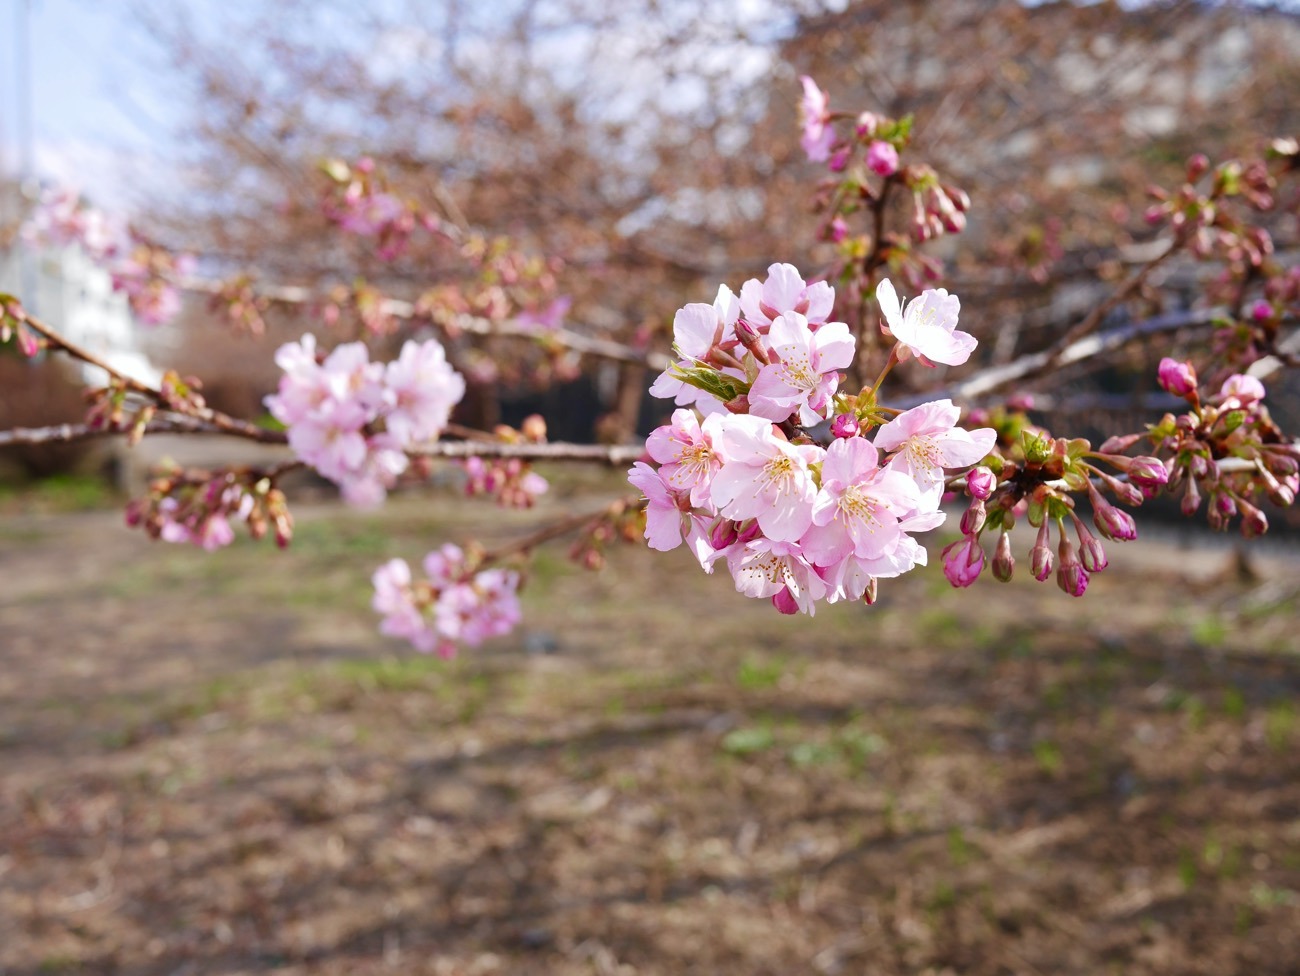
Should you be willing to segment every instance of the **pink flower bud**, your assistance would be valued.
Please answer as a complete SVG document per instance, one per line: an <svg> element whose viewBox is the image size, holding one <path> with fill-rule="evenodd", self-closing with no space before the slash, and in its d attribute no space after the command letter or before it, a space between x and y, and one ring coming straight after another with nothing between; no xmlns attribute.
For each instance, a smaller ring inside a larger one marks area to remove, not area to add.
<svg viewBox="0 0 1300 976"><path fill-rule="evenodd" d="M1243 498L1236 502L1243 519L1242 526L1242 534L1248 538L1252 538L1267 532L1268 528L1268 520L1264 513L1257 507Z"/></svg>
<svg viewBox="0 0 1300 976"><path fill-rule="evenodd" d="M1189 362L1181 362L1170 357L1164 357L1159 364L1157 377L1160 386L1168 392L1177 396L1188 398L1195 394L1197 387L1197 374Z"/></svg>
<svg viewBox="0 0 1300 976"><path fill-rule="evenodd" d="M963 514L960 523L960 529L964 535L973 536L982 529L986 518L986 507L983 499L975 497Z"/></svg>
<svg viewBox="0 0 1300 976"><path fill-rule="evenodd" d="M1035 401L1033 395L1029 393L1019 393L1008 397L1006 404L1008 409L1018 411L1028 411L1033 409Z"/></svg>
<svg viewBox="0 0 1300 976"><path fill-rule="evenodd" d="M1058 587L1070 596L1081 597L1086 590L1089 582L1088 574L1076 553L1074 547L1062 532L1058 553L1060 561L1056 576Z"/></svg>
<svg viewBox="0 0 1300 976"><path fill-rule="evenodd" d="M788 587L784 587L771 597L772 605L781 613L787 615L793 615L798 613L800 609L797 601L790 591Z"/></svg>
<svg viewBox="0 0 1300 976"><path fill-rule="evenodd" d="M1250 315L1255 322L1260 323L1268 321L1273 316L1273 308L1271 304L1264 300L1258 300L1251 306Z"/></svg>
<svg viewBox="0 0 1300 976"><path fill-rule="evenodd" d="M726 519L721 519L711 530L709 539L711 547L716 550L722 550L732 545L736 542L739 535L736 525L733 521Z"/></svg>
<svg viewBox="0 0 1300 976"><path fill-rule="evenodd" d="M828 162L828 167L831 172L839 173L844 171L847 167L851 154L851 148L846 146L835 151L831 156Z"/></svg>
<svg viewBox="0 0 1300 976"><path fill-rule="evenodd" d="M870 606L876 604L878 597L878 581L876 577L869 577L862 597L864 604Z"/></svg>
<svg viewBox="0 0 1300 976"><path fill-rule="evenodd" d="M1015 562L1011 549L1009 533L1003 532L999 537L991 567L994 577L1000 581L1005 582L1010 581L1013 575Z"/></svg>
<svg viewBox="0 0 1300 976"><path fill-rule="evenodd" d="M1094 513L1094 523L1101 534L1112 541L1132 541L1137 535L1135 522L1131 516L1112 505L1102 497L1093 485L1089 483L1088 492Z"/></svg>
<svg viewBox="0 0 1300 976"><path fill-rule="evenodd" d="M1117 435L1109 437L1098 447L1098 452L1102 454L1119 454L1127 450L1145 435L1141 434L1132 434L1128 435Z"/></svg>
<svg viewBox="0 0 1300 976"><path fill-rule="evenodd" d="M1044 581L1052 574L1054 563L1053 555L1050 545L1049 523L1045 520L1038 533L1035 545L1031 550L1031 574L1040 582Z"/></svg>
<svg viewBox="0 0 1300 976"><path fill-rule="evenodd" d="M834 243L839 243L846 239L849 231L848 226L842 217L837 215L832 220L829 226L829 240Z"/></svg>
<svg viewBox="0 0 1300 976"><path fill-rule="evenodd" d="M864 111L859 116L856 122L856 134L861 138L867 138L874 134L879 124L879 119L875 114L868 111Z"/></svg>
<svg viewBox="0 0 1300 976"><path fill-rule="evenodd" d="M1076 519L1076 528L1078 532L1080 541L1079 554L1084 569L1089 573L1095 573L1104 570L1108 565L1108 560L1102 545L1086 528L1082 523Z"/></svg>
<svg viewBox="0 0 1300 976"><path fill-rule="evenodd" d="M1158 488L1168 483L1169 477L1168 470L1163 462L1157 458L1149 456L1140 456L1133 459L1128 468L1128 475L1130 480L1144 490L1148 487Z"/></svg>
<svg viewBox="0 0 1300 976"><path fill-rule="evenodd" d="M1183 515L1189 517L1194 514L1200 506L1201 500L1201 496L1195 478L1189 478L1186 490L1181 503L1181 510Z"/></svg>
<svg viewBox="0 0 1300 976"><path fill-rule="evenodd" d="M985 559L983 551L974 538L969 536L950 545L943 550L944 570L945 576L954 587L967 587L974 583L982 571Z"/></svg>
<svg viewBox="0 0 1300 976"><path fill-rule="evenodd" d="M857 420L852 414L844 413L836 416L832 422L831 433L835 438L849 438L856 437L859 432L859 425Z"/></svg>
<svg viewBox="0 0 1300 976"><path fill-rule="evenodd" d="M967 476L967 491L974 498L984 500L990 497L997 485L997 477L992 470L985 466L977 466L970 471Z"/></svg>
<svg viewBox="0 0 1300 976"><path fill-rule="evenodd" d="M899 170L899 157L897 151L893 145L881 140L875 140L869 145L866 156L867 167L875 173L883 177L891 176Z"/></svg>

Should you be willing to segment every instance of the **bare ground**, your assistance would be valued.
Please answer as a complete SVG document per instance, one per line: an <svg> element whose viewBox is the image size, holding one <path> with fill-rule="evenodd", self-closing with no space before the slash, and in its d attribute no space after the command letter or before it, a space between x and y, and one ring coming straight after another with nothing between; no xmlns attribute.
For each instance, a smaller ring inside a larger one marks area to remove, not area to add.
<svg viewBox="0 0 1300 976"><path fill-rule="evenodd" d="M525 631L449 664L412 656L376 635L365 583L375 564L472 530L507 538L527 521L470 503L406 499L376 516L315 512L288 554L244 543L216 556L148 543L105 513L0 519L0 974L711 973L1227 974L1300 972L1300 578L1295 561L1264 562L1259 582L1216 577L1226 557L1138 543L1117 554L1082 602L1028 580L952 592L934 569L883 586L880 606L827 608L812 621L781 618L680 558L624 549L598 577L568 567L560 550L543 554L528 588Z"/></svg>

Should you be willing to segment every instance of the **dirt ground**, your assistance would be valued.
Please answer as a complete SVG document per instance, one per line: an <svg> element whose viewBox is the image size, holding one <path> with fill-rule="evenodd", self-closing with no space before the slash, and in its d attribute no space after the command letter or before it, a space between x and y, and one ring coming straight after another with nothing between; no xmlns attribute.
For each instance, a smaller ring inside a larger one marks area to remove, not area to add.
<svg viewBox="0 0 1300 976"><path fill-rule="evenodd" d="M726 577L706 578L682 555L620 549L600 576L569 567L562 546L542 553L528 588L525 629L450 664L419 657L378 636L368 605L368 573L390 555L414 557L449 536L522 534L529 518L445 498L404 498L377 515L305 510L297 542L287 554L245 542L217 555L150 543L107 512L0 516L0 974L719 974L1280 974L1300 971L1300 562L1275 554L1252 582L1223 573L1227 557L1141 543L1119 548L1082 602L1028 580L952 592L935 568L882 586L879 606L828 607L813 620L784 618L733 593Z"/></svg>

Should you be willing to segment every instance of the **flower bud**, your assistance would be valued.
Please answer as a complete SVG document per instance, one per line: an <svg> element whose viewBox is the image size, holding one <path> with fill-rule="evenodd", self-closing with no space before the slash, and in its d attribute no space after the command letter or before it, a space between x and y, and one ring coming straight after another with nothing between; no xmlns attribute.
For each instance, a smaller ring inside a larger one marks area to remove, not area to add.
<svg viewBox="0 0 1300 976"><path fill-rule="evenodd" d="M856 134L861 138L868 138L874 134L880 122L879 118L875 114L868 111L864 111L859 116L856 122Z"/></svg>
<svg viewBox="0 0 1300 976"><path fill-rule="evenodd" d="M1194 183L1201 178L1209 168L1210 162L1206 155L1202 153L1197 153L1188 158L1186 173L1188 183Z"/></svg>
<svg viewBox="0 0 1300 976"><path fill-rule="evenodd" d="M864 603L869 606L874 605L878 599L878 581L876 577L869 577L863 593L862 599Z"/></svg>
<svg viewBox="0 0 1300 976"><path fill-rule="evenodd" d="M975 498L964 512L960 522L960 530L964 535L973 536L983 528L986 517L986 506L984 500L980 498Z"/></svg>
<svg viewBox="0 0 1300 976"><path fill-rule="evenodd" d="M1191 516L1200 508L1201 498L1200 491L1194 478L1189 478L1186 490L1181 503L1181 511L1184 516Z"/></svg>
<svg viewBox="0 0 1300 976"><path fill-rule="evenodd" d="M1111 436L1100 445L1098 452L1102 454L1119 454L1127 450L1145 435L1139 434L1119 435Z"/></svg>
<svg viewBox="0 0 1300 976"><path fill-rule="evenodd" d="M1058 549L1059 563L1056 576L1058 587L1070 596L1081 597L1086 590L1089 581L1088 574L1078 557L1073 546L1063 532Z"/></svg>
<svg viewBox="0 0 1300 976"><path fill-rule="evenodd" d="M966 587L974 583L982 571L985 559L983 551L973 536L967 536L961 540L951 544L943 550L944 575L954 587Z"/></svg>
<svg viewBox="0 0 1300 976"><path fill-rule="evenodd" d="M796 599L790 591L788 587L784 587L771 597L772 605L781 613L785 615L793 615L798 613L800 608Z"/></svg>
<svg viewBox="0 0 1300 976"><path fill-rule="evenodd" d="M837 438L849 438L856 437L859 432L859 425L857 419L852 414L844 413L836 416L832 422L831 431L832 435Z"/></svg>
<svg viewBox="0 0 1300 976"><path fill-rule="evenodd" d="M1000 581L1007 582L1011 580L1013 575L1015 562L1010 545L1010 535L1003 531L998 540L991 566L994 577Z"/></svg>
<svg viewBox="0 0 1300 976"><path fill-rule="evenodd" d="M1242 532L1245 537L1252 538L1267 532L1268 528L1268 520L1264 513L1256 506L1242 498L1236 502L1243 519L1242 526Z"/></svg>
<svg viewBox="0 0 1300 976"><path fill-rule="evenodd" d="M1157 376L1159 385L1169 393L1185 398L1190 398L1197 392L1197 377L1194 369L1189 362L1182 362L1166 356L1160 362Z"/></svg>
<svg viewBox="0 0 1300 976"><path fill-rule="evenodd" d="M1130 480L1144 490L1148 487L1157 488L1166 484L1169 479L1169 473L1164 463L1157 458L1149 456L1140 456L1133 459L1128 468L1128 475Z"/></svg>
<svg viewBox="0 0 1300 976"><path fill-rule="evenodd" d="M830 223L828 230L828 237L831 242L836 243L840 243L848 237L849 229L847 224L842 217L837 215Z"/></svg>
<svg viewBox="0 0 1300 976"><path fill-rule="evenodd" d="M1131 541L1137 537L1135 521L1129 514L1117 508L1104 499L1091 483L1089 483L1089 499L1093 508L1093 522L1104 537L1113 541Z"/></svg>
<svg viewBox="0 0 1300 976"><path fill-rule="evenodd" d="M847 167L851 154L851 147L844 146L834 152L831 156L828 162L828 169L832 172L839 173L844 171Z"/></svg>
<svg viewBox="0 0 1300 976"><path fill-rule="evenodd" d="M1040 582L1045 581L1052 572L1054 563L1050 542L1049 524L1045 519L1039 530L1035 545L1031 550L1031 574Z"/></svg>
<svg viewBox="0 0 1300 976"><path fill-rule="evenodd" d="M520 430L524 437L530 442L541 443L547 439L547 427L545 419L541 415L533 414L523 420Z"/></svg>
<svg viewBox="0 0 1300 976"><path fill-rule="evenodd" d="M1083 523L1076 520L1076 528L1080 538L1079 555L1084 569L1089 573L1095 573L1104 570L1109 564L1102 544L1086 528Z"/></svg>
<svg viewBox="0 0 1300 976"><path fill-rule="evenodd" d="M977 466L968 473L966 481L968 493L974 498L982 500L988 499L997 486L997 477L987 466Z"/></svg>
<svg viewBox="0 0 1300 976"><path fill-rule="evenodd" d="M1141 505L1144 498L1143 490L1139 488L1137 484L1129 482L1121 481L1103 472L1098 472L1097 476L1115 496L1119 501L1131 506Z"/></svg>
<svg viewBox="0 0 1300 976"><path fill-rule="evenodd" d="M899 158L896 148L891 144L882 140L875 140L869 145L866 156L866 161L868 168L878 175L885 177L891 176L899 170Z"/></svg>
<svg viewBox="0 0 1300 976"><path fill-rule="evenodd" d="M710 533L709 540L711 547L715 550L721 550L727 548L736 542L739 534L735 523L728 519L720 519L713 527Z"/></svg>
<svg viewBox="0 0 1300 976"><path fill-rule="evenodd" d="M1295 491L1291 486L1289 478L1279 481L1264 465L1258 465L1259 475L1264 484L1265 491L1269 499L1275 504L1281 507L1288 507L1295 502Z"/></svg>

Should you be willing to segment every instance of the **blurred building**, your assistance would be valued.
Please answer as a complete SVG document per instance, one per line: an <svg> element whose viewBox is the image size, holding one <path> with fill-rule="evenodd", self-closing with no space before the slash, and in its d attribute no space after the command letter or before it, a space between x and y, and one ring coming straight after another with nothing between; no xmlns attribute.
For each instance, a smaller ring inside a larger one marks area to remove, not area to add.
<svg viewBox="0 0 1300 976"><path fill-rule="evenodd" d="M160 379L161 373L149 360L139 345L137 328L124 295L114 291L109 273L97 265L76 245L47 249L33 249L17 241L13 247L0 253L0 291L17 296L31 313L46 321L71 341L89 350L126 375L153 384ZM100 369L83 365L80 372L88 384L103 384L106 378Z"/></svg>

